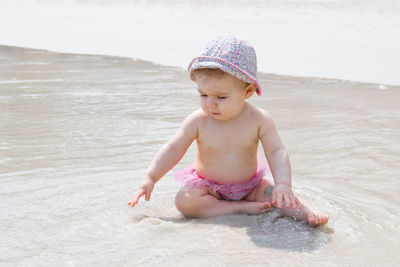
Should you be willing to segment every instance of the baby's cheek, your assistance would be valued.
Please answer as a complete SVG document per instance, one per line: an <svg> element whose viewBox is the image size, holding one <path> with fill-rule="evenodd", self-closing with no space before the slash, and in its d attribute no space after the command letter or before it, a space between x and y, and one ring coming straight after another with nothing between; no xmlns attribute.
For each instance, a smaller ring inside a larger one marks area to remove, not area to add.
<svg viewBox="0 0 400 267"><path fill-rule="evenodd" d="M201 99L200 99L199 103L201 108L204 108L205 106L205 101Z"/></svg>
<svg viewBox="0 0 400 267"><path fill-rule="evenodd" d="M205 104L204 103L200 103L200 106L204 113L208 114L207 108Z"/></svg>
<svg viewBox="0 0 400 267"><path fill-rule="evenodd" d="M224 110L227 110L225 111L230 113L228 114L234 115L235 115L235 116L239 114L241 110L236 104L232 104L228 105L228 104L223 106Z"/></svg>

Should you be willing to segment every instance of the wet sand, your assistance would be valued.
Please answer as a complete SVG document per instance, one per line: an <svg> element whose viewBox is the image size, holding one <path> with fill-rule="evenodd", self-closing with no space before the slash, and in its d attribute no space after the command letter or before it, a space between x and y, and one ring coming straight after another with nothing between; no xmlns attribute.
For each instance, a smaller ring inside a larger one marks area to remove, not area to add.
<svg viewBox="0 0 400 267"><path fill-rule="evenodd" d="M181 186L174 182L171 172L158 183L150 202L141 202L134 210L125 206L129 197L136 189L147 166L157 150L173 135L186 115L198 107L198 97L194 86L182 68L157 65L149 62L118 57L54 53L46 51L0 46L0 209L0 234L3 242L0 246L0 263L7 265L68 265L91 266L95 265L128 266L136 265L233 266L241 265L262 266L376 266L395 266L399 261L400 186L398 161L400 153L400 87L328 79L295 77L259 74L264 93L261 97L253 96L250 102L269 111L275 119L280 134L289 152L292 164L294 191L310 199L319 208L332 216L328 225L314 229L303 223L280 217L277 211L255 216L233 215L207 219L185 219L174 208L174 196ZM176 169L192 162L195 151L193 145Z"/></svg>

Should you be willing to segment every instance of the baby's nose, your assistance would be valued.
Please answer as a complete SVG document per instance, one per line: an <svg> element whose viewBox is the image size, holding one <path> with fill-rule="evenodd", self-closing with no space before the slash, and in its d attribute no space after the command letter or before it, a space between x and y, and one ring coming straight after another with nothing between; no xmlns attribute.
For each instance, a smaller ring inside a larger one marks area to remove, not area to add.
<svg viewBox="0 0 400 267"><path fill-rule="evenodd" d="M215 107L216 105L216 101L214 100L210 97L207 102L207 106L211 107Z"/></svg>

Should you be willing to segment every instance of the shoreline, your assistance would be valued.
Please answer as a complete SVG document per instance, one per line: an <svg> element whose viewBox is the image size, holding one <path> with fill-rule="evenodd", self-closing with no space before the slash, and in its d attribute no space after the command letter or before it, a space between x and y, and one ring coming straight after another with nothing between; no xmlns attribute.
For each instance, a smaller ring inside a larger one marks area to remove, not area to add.
<svg viewBox="0 0 400 267"><path fill-rule="evenodd" d="M68 55L78 55L87 56L104 57L117 58L127 60L131 60L135 62L141 62L161 67L172 67L181 69L183 72L187 72L186 68L181 66L171 65L164 64L143 59L139 58L133 58L121 55L116 55L96 53L82 53L70 52L58 51L42 48L34 48L30 47L22 46L9 45L0 43L0 48L2 47L12 49L20 49L41 51L49 53L63 54ZM258 75L267 75L274 76L278 78L287 79L301 79L308 80L306 79L314 80L318 80L323 82L332 83L341 82L339 83L357 84L361 84L369 86L376 86L378 90L385 90L389 87L400 87L400 85L394 84L379 83L362 81L353 80L336 78L323 77L313 76L301 76L285 74L275 73L269 73L261 71L257 71Z"/></svg>

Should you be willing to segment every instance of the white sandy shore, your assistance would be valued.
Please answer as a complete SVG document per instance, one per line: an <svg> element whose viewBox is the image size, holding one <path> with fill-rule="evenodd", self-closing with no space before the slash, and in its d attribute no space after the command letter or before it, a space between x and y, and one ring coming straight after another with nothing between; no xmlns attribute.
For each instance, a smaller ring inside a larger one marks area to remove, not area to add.
<svg viewBox="0 0 400 267"><path fill-rule="evenodd" d="M91 1L83 1L17 0L12 2L0 0L0 44L46 49L54 51L124 56L152 61L159 64L186 67L191 58L198 54L207 41L220 33L233 33L252 42L258 52L259 69L267 73L330 78L398 85L400 81L398 73L400 66L400 4L393 0L371 1L308 0L304 1L237 1L233 4L223 1L218 4L205 2L201 5L196 1L136 1L132 3L125 1L101 1L100 5Z"/></svg>

